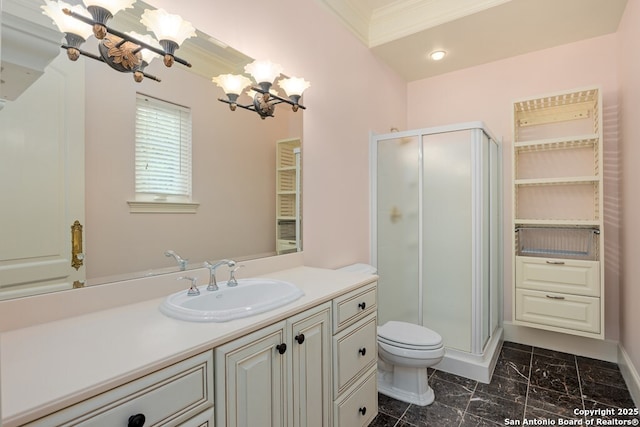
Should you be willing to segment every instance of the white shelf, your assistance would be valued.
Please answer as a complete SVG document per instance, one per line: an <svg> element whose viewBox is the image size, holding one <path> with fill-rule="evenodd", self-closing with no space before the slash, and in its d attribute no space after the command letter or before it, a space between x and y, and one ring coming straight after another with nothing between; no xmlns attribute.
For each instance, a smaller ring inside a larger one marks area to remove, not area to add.
<svg viewBox="0 0 640 427"><path fill-rule="evenodd" d="M529 186L534 185L538 186L547 185L560 185L583 184L599 183L600 178L596 176L585 176L581 177L571 177L553 178L531 179L519 179L514 181L515 186Z"/></svg>
<svg viewBox="0 0 640 427"><path fill-rule="evenodd" d="M515 142L514 145L518 152L561 149L567 149L589 147L593 147L597 145L600 137L596 134L588 134L579 136L569 137L552 138L529 141Z"/></svg>
<svg viewBox="0 0 640 427"><path fill-rule="evenodd" d="M601 92L597 86L513 101L513 186L514 266L518 265L518 254L529 248L543 248L546 252L534 252L532 261L545 267L544 278L554 290L552 298L547 292L537 299L530 295L523 297L518 285L526 282L523 270L514 267L512 303L515 324L558 332L604 339L604 266L603 193L602 117ZM558 266L584 253L598 270L593 279L591 293L581 290L558 290L566 275ZM589 324L585 326L573 321L567 322L567 310L582 319L589 313ZM595 230L590 240L583 240L581 228ZM522 230L529 230L528 234L522 234ZM566 299L569 303L559 304Z"/></svg>

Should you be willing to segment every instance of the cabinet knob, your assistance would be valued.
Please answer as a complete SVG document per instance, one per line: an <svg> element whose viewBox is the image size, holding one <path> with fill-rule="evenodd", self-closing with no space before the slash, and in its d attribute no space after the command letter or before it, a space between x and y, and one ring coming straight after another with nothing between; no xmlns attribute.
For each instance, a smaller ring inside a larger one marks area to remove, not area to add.
<svg viewBox="0 0 640 427"><path fill-rule="evenodd" d="M304 334L301 333L295 337L295 340L299 343L297 344L301 344L305 341L305 337Z"/></svg>
<svg viewBox="0 0 640 427"><path fill-rule="evenodd" d="M358 307L363 310L366 308L366 303L364 302L360 303L359 302Z"/></svg>
<svg viewBox="0 0 640 427"><path fill-rule="evenodd" d="M281 343L283 344L276 345L276 349L278 350L279 354L283 354L285 353L287 348L286 343Z"/></svg>
<svg viewBox="0 0 640 427"><path fill-rule="evenodd" d="M144 415L142 414L135 414L137 415L130 416L128 422L128 427L143 427L144 424L146 419Z"/></svg>
<svg viewBox="0 0 640 427"><path fill-rule="evenodd" d="M365 407L361 407L360 409L359 407L359 412L364 416L366 414L367 408Z"/></svg>
<svg viewBox="0 0 640 427"><path fill-rule="evenodd" d="M363 356L365 356L366 352L366 348L362 347L364 348L361 348L357 351Z"/></svg>

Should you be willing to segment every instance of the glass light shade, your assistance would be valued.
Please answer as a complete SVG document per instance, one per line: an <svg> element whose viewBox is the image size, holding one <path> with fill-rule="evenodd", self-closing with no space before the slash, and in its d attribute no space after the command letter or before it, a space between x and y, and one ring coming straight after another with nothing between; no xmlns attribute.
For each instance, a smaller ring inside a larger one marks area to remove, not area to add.
<svg viewBox="0 0 640 427"><path fill-rule="evenodd" d="M212 78L212 81L222 88L225 94L233 94L240 95L244 89L251 84L251 80L246 77L241 75L223 74Z"/></svg>
<svg viewBox="0 0 640 427"><path fill-rule="evenodd" d="M275 64L268 60L255 60L255 61L245 66L245 71L250 74L258 84L263 83L267 83L272 84L275 79L282 73L283 69L281 65Z"/></svg>
<svg viewBox="0 0 640 427"><path fill-rule="evenodd" d="M52 19L61 32L66 33L74 34L86 40L93 34L91 26L71 16L65 14L62 10L66 8L81 15L91 18L91 16L88 11L79 5L73 6L63 1L45 0L45 5L41 6L43 13Z"/></svg>
<svg viewBox="0 0 640 427"><path fill-rule="evenodd" d="M182 19L179 15L174 14L170 14L163 9L152 10L146 9L142 15L140 22L146 26L149 30L153 32L158 40L168 40L180 45L188 38L196 36L196 31L191 23Z"/></svg>
<svg viewBox="0 0 640 427"><path fill-rule="evenodd" d="M113 17L118 12L123 9L132 7L136 0L83 0L86 7L93 6L100 7L109 11Z"/></svg>
<svg viewBox="0 0 640 427"><path fill-rule="evenodd" d="M292 77L281 80L278 84L285 91L288 96L301 96L304 91L310 86L310 82L306 81L302 78Z"/></svg>
<svg viewBox="0 0 640 427"><path fill-rule="evenodd" d="M141 34L133 31L125 33L136 39L147 44L162 50L162 48L158 42L151 36L147 34ZM159 57L159 55L152 51L143 48L140 52L142 56L142 60L148 64L150 64L153 59Z"/></svg>

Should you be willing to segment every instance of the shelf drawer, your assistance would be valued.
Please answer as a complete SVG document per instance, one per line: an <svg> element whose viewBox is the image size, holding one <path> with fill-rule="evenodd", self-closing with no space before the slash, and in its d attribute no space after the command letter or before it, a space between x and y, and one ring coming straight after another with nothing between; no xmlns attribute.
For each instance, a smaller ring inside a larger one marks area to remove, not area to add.
<svg viewBox="0 0 640 427"><path fill-rule="evenodd" d="M599 267L599 261L585 261L565 259L557 259L516 256L516 288L585 296L599 297L601 293Z"/></svg>
<svg viewBox="0 0 640 427"><path fill-rule="evenodd" d="M363 318L369 314L376 311L377 305L377 287L375 282L373 284L363 287L339 297L333 300L334 332L338 332L347 326Z"/></svg>
<svg viewBox="0 0 640 427"><path fill-rule="evenodd" d="M373 314L333 337L333 344L334 399L336 397L360 378L363 373L377 363L377 330L375 313Z"/></svg>
<svg viewBox="0 0 640 427"><path fill-rule="evenodd" d="M567 329L595 333L600 333L600 302L599 298L544 292L522 289L516 289L516 320L526 322Z"/></svg>
<svg viewBox="0 0 640 427"><path fill-rule="evenodd" d="M377 369L373 368L367 374L366 379L355 387L353 391L344 394L343 398L334 403L334 420L337 427L350 427L367 426L378 413L377 404Z"/></svg>
<svg viewBox="0 0 640 427"><path fill-rule="evenodd" d="M77 425L98 427L107 426L127 426L130 415L143 414L146 418L145 425L162 426L173 426L180 425L195 415L213 406L213 352L209 351L158 371L82 402L30 423L29 426L73 426ZM212 418L212 414L206 412L206 417L200 423Z"/></svg>

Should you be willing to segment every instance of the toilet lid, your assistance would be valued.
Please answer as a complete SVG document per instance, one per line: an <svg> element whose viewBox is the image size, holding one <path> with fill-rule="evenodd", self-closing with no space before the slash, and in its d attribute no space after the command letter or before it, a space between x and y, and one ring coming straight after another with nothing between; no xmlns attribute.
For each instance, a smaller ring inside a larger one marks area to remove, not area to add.
<svg viewBox="0 0 640 427"><path fill-rule="evenodd" d="M396 321L389 321L378 328L377 332L379 339L401 347L422 348L427 349L442 346L442 337L437 333L425 327L411 323Z"/></svg>

